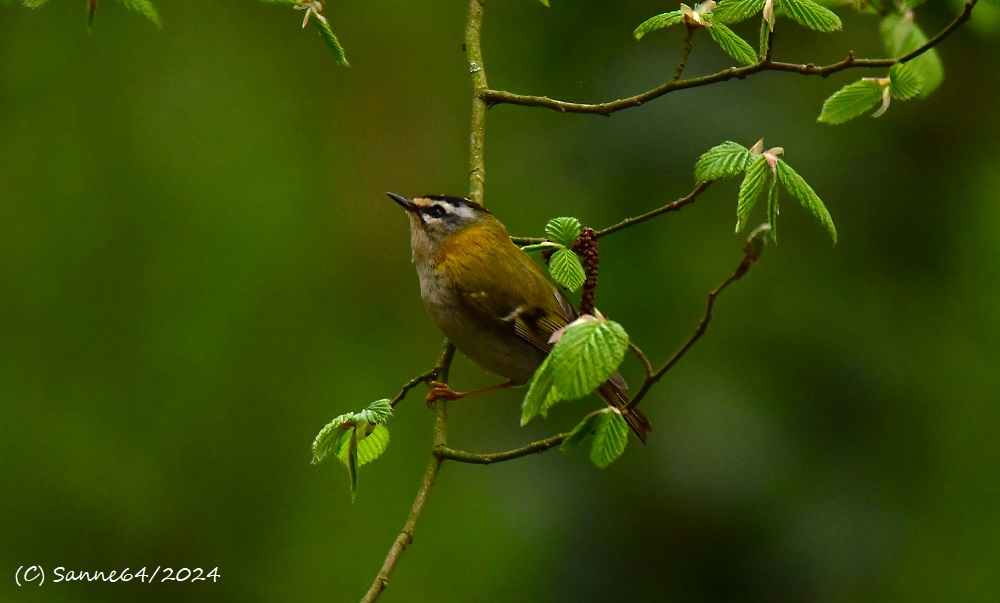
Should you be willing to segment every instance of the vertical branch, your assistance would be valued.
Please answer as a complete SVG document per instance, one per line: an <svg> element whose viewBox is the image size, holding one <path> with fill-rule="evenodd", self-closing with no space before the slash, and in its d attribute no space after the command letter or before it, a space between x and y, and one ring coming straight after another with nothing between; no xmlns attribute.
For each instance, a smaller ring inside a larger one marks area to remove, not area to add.
<svg viewBox="0 0 1000 603"><path fill-rule="evenodd" d="M436 415L432 451L419 489L414 500L413 505L402 530L392 545L379 572L370 588L362 598L360 603L374 603L388 586L390 577L401 556L409 544L413 543L413 534L435 481L443 459L436 450L447 447L446 422L446 402L440 399L436 403ZM448 381L450 366L456 349L450 342L446 342L433 372L437 380L444 383Z"/></svg>
<svg viewBox="0 0 1000 603"><path fill-rule="evenodd" d="M473 91L470 132L470 154L469 199L482 205L485 179L484 144L486 114L488 107L484 94L488 88L486 76L483 66L481 47L481 31L483 16L483 0L469 0L468 17L465 32L465 48L472 81Z"/></svg>

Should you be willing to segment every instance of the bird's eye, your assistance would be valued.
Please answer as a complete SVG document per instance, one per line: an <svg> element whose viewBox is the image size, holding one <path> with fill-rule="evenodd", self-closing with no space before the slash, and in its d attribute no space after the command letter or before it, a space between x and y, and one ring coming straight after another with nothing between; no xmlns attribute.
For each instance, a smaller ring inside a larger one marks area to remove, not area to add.
<svg viewBox="0 0 1000 603"><path fill-rule="evenodd" d="M446 213L445 209L439 205L434 205L426 210L426 214L432 218L439 219L443 217Z"/></svg>

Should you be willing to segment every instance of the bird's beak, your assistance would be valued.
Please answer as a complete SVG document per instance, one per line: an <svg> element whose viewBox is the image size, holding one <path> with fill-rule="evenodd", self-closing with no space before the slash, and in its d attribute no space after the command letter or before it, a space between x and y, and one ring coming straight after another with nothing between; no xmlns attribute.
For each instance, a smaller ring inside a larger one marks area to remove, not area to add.
<svg viewBox="0 0 1000 603"><path fill-rule="evenodd" d="M391 192L387 192L387 195L406 210L410 212L416 211L417 207L413 202L413 201L402 196Z"/></svg>

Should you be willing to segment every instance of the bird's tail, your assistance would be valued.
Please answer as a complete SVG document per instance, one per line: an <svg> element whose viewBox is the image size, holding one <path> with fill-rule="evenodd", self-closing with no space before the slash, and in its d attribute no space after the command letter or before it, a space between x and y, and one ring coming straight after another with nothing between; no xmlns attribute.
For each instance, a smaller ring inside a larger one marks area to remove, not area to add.
<svg viewBox="0 0 1000 603"><path fill-rule="evenodd" d="M632 431L644 445L647 439L647 433L652 430L652 426L645 415L637 408L628 406L630 400L624 392L628 385L620 375L616 374L599 388L598 392L608 405L618 410Z"/></svg>

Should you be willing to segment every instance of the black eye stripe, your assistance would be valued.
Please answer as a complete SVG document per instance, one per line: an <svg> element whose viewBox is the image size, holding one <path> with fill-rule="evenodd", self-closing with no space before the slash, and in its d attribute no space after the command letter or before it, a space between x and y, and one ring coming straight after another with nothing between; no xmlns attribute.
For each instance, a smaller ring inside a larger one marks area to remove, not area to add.
<svg viewBox="0 0 1000 603"><path fill-rule="evenodd" d="M441 205L436 204L426 208L422 208L421 212L432 218L439 219L443 217L448 213Z"/></svg>

